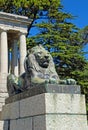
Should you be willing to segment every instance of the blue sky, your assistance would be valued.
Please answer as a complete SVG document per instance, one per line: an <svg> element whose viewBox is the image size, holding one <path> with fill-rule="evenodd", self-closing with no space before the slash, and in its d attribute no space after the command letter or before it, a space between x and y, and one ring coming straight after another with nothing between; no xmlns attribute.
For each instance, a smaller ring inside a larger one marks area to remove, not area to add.
<svg viewBox="0 0 88 130"><path fill-rule="evenodd" d="M64 7L64 11L70 13L75 16L77 16L72 22L76 25L78 26L76 27L83 28L88 25L88 0L61 0L62 4Z"/></svg>
<svg viewBox="0 0 88 130"><path fill-rule="evenodd" d="M76 18L70 22L74 23L77 27L81 28L85 28L83 27L88 26L88 0L61 0L62 4L64 7L64 11L68 13L70 13L74 16L76 16ZM88 52L88 46L87 44L84 48L85 51ZM85 55L85 56L88 61L88 54Z"/></svg>

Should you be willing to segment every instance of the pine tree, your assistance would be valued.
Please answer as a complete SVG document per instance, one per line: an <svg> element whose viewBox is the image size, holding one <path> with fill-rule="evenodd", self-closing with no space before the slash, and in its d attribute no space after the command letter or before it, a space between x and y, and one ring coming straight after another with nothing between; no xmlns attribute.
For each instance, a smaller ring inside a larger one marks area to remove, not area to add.
<svg viewBox="0 0 88 130"><path fill-rule="evenodd" d="M54 59L57 69L58 74L63 78L70 77L77 79L78 79L77 73L79 72L77 71L83 71L84 65L85 67L86 62L84 58L84 54L82 50L83 47L82 40L79 33L79 29L73 24L68 21L68 20L73 18L73 16L71 14L65 13L62 11L62 7L59 3L56 7L55 5L56 4L51 2L50 8L49 8L47 12L46 12L46 16L44 16L45 20L39 24L35 24L36 27L40 29L40 34L39 34L31 39L37 43L38 44L43 44L47 50L51 52L51 53L54 58ZM42 13L42 14L45 13L43 10Z"/></svg>

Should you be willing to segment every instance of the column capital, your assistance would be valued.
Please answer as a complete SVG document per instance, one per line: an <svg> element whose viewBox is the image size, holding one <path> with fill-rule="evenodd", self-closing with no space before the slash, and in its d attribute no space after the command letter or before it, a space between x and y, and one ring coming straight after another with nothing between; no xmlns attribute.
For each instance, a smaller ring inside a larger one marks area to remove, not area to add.
<svg viewBox="0 0 88 130"><path fill-rule="evenodd" d="M21 32L20 30L19 35L19 36L22 35L27 35L27 32Z"/></svg>
<svg viewBox="0 0 88 130"><path fill-rule="evenodd" d="M3 32L7 32L7 29L1 28L0 29L0 33Z"/></svg>

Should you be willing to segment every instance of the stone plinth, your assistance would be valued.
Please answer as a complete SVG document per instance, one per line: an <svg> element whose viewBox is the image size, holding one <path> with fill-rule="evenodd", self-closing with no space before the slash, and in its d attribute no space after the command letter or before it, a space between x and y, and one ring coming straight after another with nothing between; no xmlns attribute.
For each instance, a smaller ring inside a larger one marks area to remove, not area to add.
<svg viewBox="0 0 88 130"><path fill-rule="evenodd" d="M21 100L25 98L26 98L37 95L44 93L64 93L77 94L81 94L80 86L76 85L61 85L53 84L55 85L51 84L41 84L41 86L39 86L33 87L28 90L27 90L22 93L18 94L14 96L11 97L13 98L7 98L5 101L6 104L11 103L16 101Z"/></svg>
<svg viewBox="0 0 88 130"><path fill-rule="evenodd" d="M10 98L16 98L15 102L14 99L12 100L7 99L7 104L3 106L3 110L1 116L2 120L6 121L5 122L5 126L4 130L8 130L5 128L7 128L10 130L87 130L87 120L86 113L85 100L85 96L80 94L69 93L65 93L55 92L54 86L51 86L53 89L45 91L47 92L45 93L43 93L35 95L35 94L24 96L23 95L22 99L21 100L22 93L20 97L18 93L18 99L20 100L17 100L17 96L14 96ZM23 98L24 97L26 98L23 99ZM58 88L57 90L59 90ZM38 87L37 88L38 90ZM23 94L24 95L24 92Z"/></svg>

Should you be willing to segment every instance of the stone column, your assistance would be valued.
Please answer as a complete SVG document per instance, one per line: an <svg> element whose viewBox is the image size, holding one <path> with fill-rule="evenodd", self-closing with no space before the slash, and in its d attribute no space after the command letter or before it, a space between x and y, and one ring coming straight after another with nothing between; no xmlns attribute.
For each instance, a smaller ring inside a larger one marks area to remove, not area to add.
<svg viewBox="0 0 88 130"><path fill-rule="evenodd" d="M6 73L7 75L8 71L8 49L7 38L7 34L6 30L2 30L1 33L1 73Z"/></svg>
<svg viewBox="0 0 88 130"><path fill-rule="evenodd" d="M25 33L21 33L20 36L20 73L21 75L24 71L24 61L26 54L26 34Z"/></svg>
<svg viewBox="0 0 88 130"><path fill-rule="evenodd" d="M1 66L0 64L0 112L4 103L5 98L8 96L7 91L7 81L8 67L8 49L7 38L7 34L6 30L0 30L0 40L1 38L0 43L1 43L0 46L0 60L1 58L0 62ZM1 121L0 124L1 126Z"/></svg>
<svg viewBox="0 0 88 130"><path fill-rule="evenodd" d="M18 49L17 40L14 40L14 43L12 45L12 72L14 75L18 76Z"/></svg>

